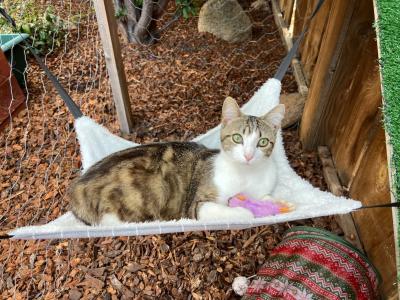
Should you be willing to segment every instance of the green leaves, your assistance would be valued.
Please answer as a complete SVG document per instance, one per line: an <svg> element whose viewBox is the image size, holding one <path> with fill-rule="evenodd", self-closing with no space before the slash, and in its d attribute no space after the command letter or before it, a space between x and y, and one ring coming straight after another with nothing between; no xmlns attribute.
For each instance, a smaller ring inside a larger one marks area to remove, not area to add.
<svg viewBox="0 0 400 300"><path fill-rule="evenodd" d="M197 9L192 0L176 0L177 9L181 11L182 16L186 19L190 18L190 16L194 16L197 15Z"/></svg>
<svg viewBox="0 0 400 300"><path fill-rule="evenodd" d="M143 0L133 0L133 2L136 7L141 7L139 8L143 7Z"/></svg>
<svg viewBox="0 0 400 300"><path fill-rule="evenodd" d="M14 1L6 0L3 4L4 8L9 12L12 17L14 17L18 26L17 30L8 25L9 24L0 18L0 32L5 33L20 32L29 34L33 41L33 46L38 49L39 52L44 53L50 49L52 50L56 47L60 47L67 32L68 27L66 23L56 14L51 6L48 6L44 11L35 6L34 0L25 1L21 0Z"/></svg>
<svg viewBox="0 0 400 300"><path fill-rule="evenodd" d="M128 12L126 8L124 6L123 8L119 8L115 13L116 18L119 19L120 19L127 16Z"/></svg>

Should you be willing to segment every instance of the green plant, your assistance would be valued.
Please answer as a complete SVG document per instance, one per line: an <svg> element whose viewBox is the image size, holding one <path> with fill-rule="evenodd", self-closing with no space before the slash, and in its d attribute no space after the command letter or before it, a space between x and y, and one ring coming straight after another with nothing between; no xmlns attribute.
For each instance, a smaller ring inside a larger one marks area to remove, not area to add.
<svg viewBox="0 0 400 300"><path fill-rule="evenodd" d="M195 16L197 14L198 10L196 6L193 1L194 0L176 0L177 9L181 12L183 17L186 19L187 19L191 16Z"/></svg>
<svg viewBox="0 0 400 300"><path fill-rule="evenodd" d="M128 13L127 8L123 7L124 8L118 8L120 9L116 10L115 15L117 19L120 19L127 16Z"/></svg>
<svg viewBox="0 0 400 300"><path fill-rule="evenodd" d="M25 1L21 0L13 1L9 0L5 0L2 5L15 20L17 25L16 29L9 25L4 19L0 18L0 33L8 33L17 32L26 33L30 35L33 41L33 46L38 49L39 52L43 53L51 49L61 46L63 40L67 32L68 26L60 17L55 14L54 9L50 6L44 8L34 4L34 0Z"/></svg>
<svg viewBox="0 0 400 300"><path fill-rule="evenodd" d="M133 0L133 2L136 7L141 7L139 8L143 7L143 0Z"/></svg>

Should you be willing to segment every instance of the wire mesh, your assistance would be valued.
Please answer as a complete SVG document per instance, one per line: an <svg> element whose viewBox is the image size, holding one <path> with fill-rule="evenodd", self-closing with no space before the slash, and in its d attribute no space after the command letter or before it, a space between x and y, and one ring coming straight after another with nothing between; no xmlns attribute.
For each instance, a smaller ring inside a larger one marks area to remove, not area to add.
<svg viewBox="0 0 400 300"><path fill-rule="evenodd" d="M121 33L121 48L135 124L133 134L124 136L140 143L170 140L189 140L218 124L223 99L228 95L236 98L241 105L274 73L285 53L268 1L264 7L253 9L249 0L240 3L252 21L252 39L239 43L227 43L209 34L199 34L197 30L198 17L177 18L177 6L171 0L157 26L164 29L155 45L138 45L128 43ZM66 297L77 300L81 295L90 299L102 296L111 298L130 297L139 299L157 297L176 299L196 298L204 284L198 282L199 278L211 284L211 288L202 292L204 299L223 299L231 294L227 287L234 276L230 269L252 274L276 240L269 241L268 247L262 248L266 241L250 247L249 253L258 253L257 261L248 262L232 247L224 254L227 259L214 263L215 269L225 268L213 275L223 274L225 279L209 279L210 268L177 271L177 265L189 262L188 248L178 248L186 242L193 250L197 244L207 244L212 251L217 251L219 246L215 240L242 244L254 234L271 234L271 227L227 233L205 233L187 234L145 237L139 240L125 238L113 239L91 239L87 241L46 241L28 242L2 241L0 256L0 295L4 298L45 298L50 299ZM5 230L21 226L48 223L68 210L67 189L72 180L79 175L80 165L79 149L73 128L73 120L62 101L28 52L24 51L27 62L25 100L15 112L6 107L9 118L3 122L0 134L0 229ZM84 113L115 133L119 131L93 4L90 0L36 0L22 2L18 12L19 21L29 12L28 2L41 12L52 6L55 15L65 21L66 31L58 48L56 38L43 55L46 64L58 78ZM293 77L290 73L283 82L283 93L296 92ZM0 79L0 88L11 87L12 71L8 76ZM175 274L190 278L185 280L177 279ZM153 267L140 272L141 267L149 265ZM32 36L37 39L41 33L34 31ZM228 259L232 266L226 269Z"/></svg>

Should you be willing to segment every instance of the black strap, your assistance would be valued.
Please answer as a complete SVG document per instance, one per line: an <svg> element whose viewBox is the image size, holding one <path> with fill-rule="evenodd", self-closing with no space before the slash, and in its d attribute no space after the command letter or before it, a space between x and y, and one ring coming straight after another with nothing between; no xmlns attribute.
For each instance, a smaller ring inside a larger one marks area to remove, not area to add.
<svg viewBox="0 0 400 300"><path fill-rule="evenodd" d="M286 72L290 65L292 60L296 54L301 42L303 39L308 30L308 25L307 25L300 34L290 50L282 61L275 75L274 74L274 78L280 81L282 81L283 78L286 73ZM311 21L317 13L323 4L325 0L319 0L312 14L309 19L309 21Z"/></svg>
<svg viewBox="0 0 400 300"><path fill-rule="evenodd" d="M58 80L54 75L47 67L43 61L37 53L37 50L24 40L23 42L26 48L30 50L33 55L41 68L42 68L47 76L53 84L75 119L80 118L78 117L84 116L80 109L63 87ZM0 14L16 29L16 24L12 17L2 8L0 6Z"/></svg>
<svg viewBox="0 0 400 300"><path fill-rule="evenodd" d="M12 235L4 234L0 234L0 240L9 239L11 239L13 236Z"/></svg>
<svg viewBox="0 0 400 300"><path fill-rule="evenodd" d="M383 204L371 205L363 206L357 209L357 210L369 208L383 208L398 207L396 208L400 207L400 202L395 202L391 203Z"/></svg>

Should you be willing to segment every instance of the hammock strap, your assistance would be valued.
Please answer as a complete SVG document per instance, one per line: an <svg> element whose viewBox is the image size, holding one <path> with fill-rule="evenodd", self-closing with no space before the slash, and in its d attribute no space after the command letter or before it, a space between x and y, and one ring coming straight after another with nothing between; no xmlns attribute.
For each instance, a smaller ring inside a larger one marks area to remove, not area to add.
<svg viewBox="0 0 400 300"><path fill-rule="evenodd" d="M318 12L323 4L325 0L319 0L311 16L309 17L308 24L303 30L298 37L290 50L282 61L275 75L273 77L281 82L288 69L290 65L292 60L296 54L300 45L300 44L303 39L309 28L309 24L310 22Z"/></svg>
<svg viewBox="0 0 400 300"><path fill-rule="evenodd" d="M391 208L395 207L399 208L400 206L400 202L395 202L391 203L383 204L371 205L363 206L357 209L358 210L369 208L388 208L393 207Z"/></svg>
<svg viewBox="0 0 400 300"><path fill-rule="evenodd" d="M37 50L24 40L23 39L24 46L32 53L40 67L42 68L47 76L53 84L61 97L67 106L74 118L77 119L83 116L83 114L78 106L69 95L60 83L56 77L47 67L43 61L39 56ZM9 24L15 28L17 28L16 24L13 18L0 6L0 13L5 19Z"/></svg>

